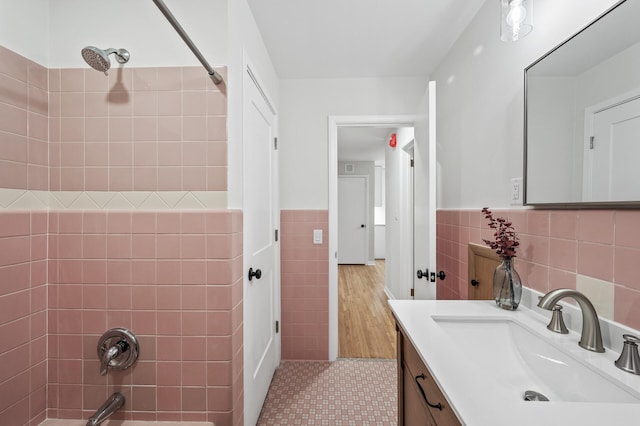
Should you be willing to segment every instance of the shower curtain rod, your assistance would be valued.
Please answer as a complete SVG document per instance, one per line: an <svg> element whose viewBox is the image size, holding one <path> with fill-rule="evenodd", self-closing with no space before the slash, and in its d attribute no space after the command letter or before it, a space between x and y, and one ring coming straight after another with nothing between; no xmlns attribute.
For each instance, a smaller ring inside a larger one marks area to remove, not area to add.
<svg viewBox="0 0 640 426"><path fill-rule="evenodd" d="M153 1L165 17L177 32L204 67L210 76L213 82L217 85L223 82L222 78L209 64L179 23L163 1L164 0L153 0Z"/></svg>

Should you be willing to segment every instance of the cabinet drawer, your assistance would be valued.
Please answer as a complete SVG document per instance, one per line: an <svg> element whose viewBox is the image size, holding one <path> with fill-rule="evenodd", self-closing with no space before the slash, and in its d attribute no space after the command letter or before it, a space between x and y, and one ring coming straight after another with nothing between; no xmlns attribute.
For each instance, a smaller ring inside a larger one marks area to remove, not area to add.
<svg viewBox="0 0 640 426"><path fill-rule="evenodd" d="M404 416L402 426L438 426L435 422L417 387L411 372L405 366L403 373L403 389L402 393L403 397L403 403L402 408Z"/></svg>
<svg viewBox="0 0 640 426"><path fill-rule="evenodd" d="M431 376L415 349L409 340L403 336L402 343L403 360L405 371L404 379L406 390L407 385L413 386L418 393L423 404L427 406L426 402L419 390L419 385L421 386L429 403L433 405L441 404L441 409L428 407L429 411L438 426L458 426L460 423L451 408L448 402ZM410 383L406 383L409 379Z"/></svg>

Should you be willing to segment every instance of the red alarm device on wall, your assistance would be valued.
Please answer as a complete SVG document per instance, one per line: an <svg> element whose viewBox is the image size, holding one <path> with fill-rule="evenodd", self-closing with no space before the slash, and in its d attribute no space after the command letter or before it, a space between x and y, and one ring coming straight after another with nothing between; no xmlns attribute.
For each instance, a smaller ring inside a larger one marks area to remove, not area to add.
<svg viewBox="0 0 640 426"><path fill-rule="evenodd" d="M391 139L390 137L389 145L391 148L395 148L397 144L396 134L394 133L392 134L391 135Z"/></svg>

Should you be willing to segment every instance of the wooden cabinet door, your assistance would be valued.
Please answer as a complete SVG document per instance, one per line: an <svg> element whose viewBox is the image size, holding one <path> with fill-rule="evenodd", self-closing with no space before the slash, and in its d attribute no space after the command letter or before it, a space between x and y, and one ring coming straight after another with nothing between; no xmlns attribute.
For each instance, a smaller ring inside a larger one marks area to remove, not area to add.
<svg viewBox="0 0 640 426"><path fill-rule="evenodd" d="M496 268L501 262L499 257L493 250L488 247L472 244L468 244L468 300L493 300L493 275Z"/></svg>
<svg viewBox="0 0 640 426"><path fill-rule="evenodd" d="M398 426L405 426L431 425L438 426L457 426L461 425L449 403L444 396L412 344L404 335L400 327L396 324L397 336L398 364ZM431 404L438 405L438 408L429 408L427 401Z"/></svg>
<svg viewBox="0 0 640 426"><path fill-rule="evenodd" d="M414 378L408 368L405 366L403 374L403 393L404 399L403 403L404 423L405 426L437 426L416 387Z"/></svg>

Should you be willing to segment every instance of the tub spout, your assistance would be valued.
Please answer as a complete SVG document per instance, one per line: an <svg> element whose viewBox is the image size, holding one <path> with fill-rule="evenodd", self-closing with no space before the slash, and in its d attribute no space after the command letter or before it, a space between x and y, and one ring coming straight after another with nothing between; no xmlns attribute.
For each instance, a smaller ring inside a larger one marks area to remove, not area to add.
<svg viewBox="0 0 640 426"><path fill-rule="evenodd" d="M98 426L119 409L125 404L125 398L120 392L116 392L111 395L95 413L88 420L86 426Z"/></svg>

